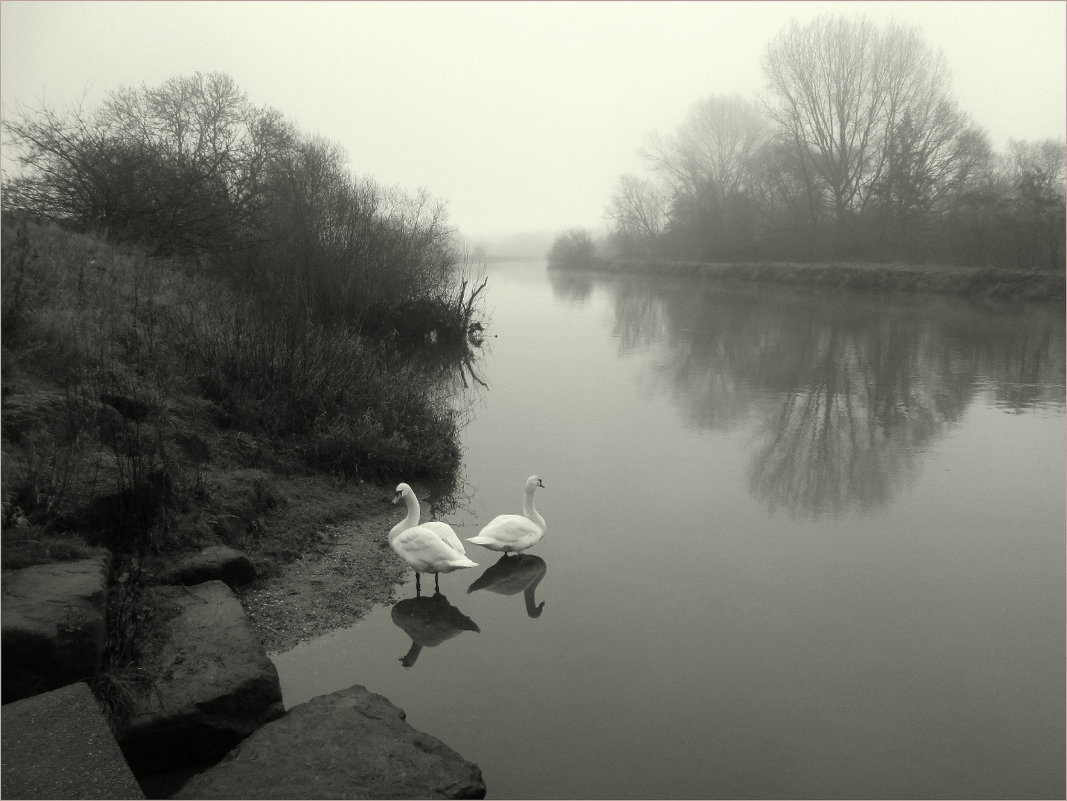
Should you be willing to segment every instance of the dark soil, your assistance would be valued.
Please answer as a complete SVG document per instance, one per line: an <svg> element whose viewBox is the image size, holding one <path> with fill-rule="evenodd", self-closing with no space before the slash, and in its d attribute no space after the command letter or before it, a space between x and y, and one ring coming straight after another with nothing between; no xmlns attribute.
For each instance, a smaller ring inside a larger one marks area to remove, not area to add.
<svg viewBox="0 0 1067 801"><path fill-rule="evenodd" d="M279 547L277 542L266 543L253 557L267 569L269 574L239 592L239 596L253 625L268 652L275 653L290 649L302 641L355 623L376 605L394 601L397 586L407 569L388 546L386 534L399 518L396 509L389 504L392 494L368 485L361 485L355 490L348 490L364 499L363 509L346 522L326 524L300 556L284 563L263 561L270 549Z"/></svg>

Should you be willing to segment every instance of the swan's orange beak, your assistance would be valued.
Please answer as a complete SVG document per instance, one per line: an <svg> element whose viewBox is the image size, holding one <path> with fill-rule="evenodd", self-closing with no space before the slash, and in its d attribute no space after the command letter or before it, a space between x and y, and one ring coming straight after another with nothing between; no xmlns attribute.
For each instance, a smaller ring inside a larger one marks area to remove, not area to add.
<svg viewBox="0 0 1067 801"><path fill-rule="evenodd" d="M402 497L402 493L401 492L397 492L391 502L391 503L395 505Z"/></svg>

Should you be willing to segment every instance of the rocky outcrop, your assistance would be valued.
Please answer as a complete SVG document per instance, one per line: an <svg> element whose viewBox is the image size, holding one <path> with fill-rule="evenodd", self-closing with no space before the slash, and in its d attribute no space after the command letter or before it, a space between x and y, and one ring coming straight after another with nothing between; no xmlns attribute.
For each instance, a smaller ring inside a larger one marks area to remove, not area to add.
<svg viewBox="0 0 1067 801"><path fill-rule="evenodd" d="M142 790L126 763L109 727L105 714L85 683L80 682L3 706L0 733L0 796L7 799L144 799Z"/></svg>
<svg viewBox="0 0 1067 801"><path fill-rule="evenodd" d="M394 798L485 798L486 788L478 768L437 739L411 727L405 720L405 713L382 697L359 685L314 699L298 706L244 740L217 766L193 777L175 798L225 799L230 798L280 799L315 798L389 799Z"/></svg>
<svg viewBox="0 0 1067 801"><path fill-rule="evenodd" d="M2 604L0 608L2 640L3 704L92 677L101 665L106 637L107 582L111 556L106 550L100 548L97 553L86 559L38 565L4 572L2 578Z"/></svg>
<svg viewBox="0 0 1067 801"><path fill-rule="evenodd" d="M279 677L235 595L223 580L213 580L191 585L148 587L143 600L151 615L149 640L140 640L139 668L118 684L119 751L100 706L81 679L92 677L100 669L106 636L106 601L110 554L102 549L91 558L9 571L3 573L3 737L2 798L141 798L143 785L155 797L165 797L192 772L226 757L219 765L193 777L178 797L223 798L484 798L486 789L479 769L438 740L407 725L403 711L360 686L315 699L284 714ZM202 559L217 566L233 563L228 548ZM196 578L198 559L175 570L181 581Z"/></svg>
<svg viewBox="0 0 1067 801"><path fill-rule="evenodd" d="M244 554L232 548L221 545L216 545L182 556L156 577L156 581L161 584L175 584L192 585L214 580L220 580L226 583L231 589L235 589L254 580L256 576L255 568L249 558Z"/></svg>
<svg viewBox="0 0 1067 801"><path fill-rule="evenodd" d="M211 581L188 587L153 587L146 595L158 636L146 645L141 661L147 680L132 693L131 711L120 733L120 743L133 771L139 775L214 762L260 726L284 713L278 674L251 627L237 598L223 581Z"/></svg>

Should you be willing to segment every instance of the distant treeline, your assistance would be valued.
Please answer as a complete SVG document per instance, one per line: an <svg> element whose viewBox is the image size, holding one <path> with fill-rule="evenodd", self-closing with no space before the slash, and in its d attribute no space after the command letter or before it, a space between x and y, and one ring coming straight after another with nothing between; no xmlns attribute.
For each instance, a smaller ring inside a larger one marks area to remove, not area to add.
<svg viewBox="0 0 1067 801"><path fill-rule="evenodd" d="M762 62L769 92L761 104L739 96L712 96L698 102L674 135L649 137L642 154L650 167L647 176L623 175L608 205L610 255L708 261L790 260L817 261L831 259L1064 269L1065 199L1065 141L1012 141L1005 152L995 152L985 131L975 124L949 93L949 71L941 53L932 50L918 29L893 23L880 27L865 19L823 16L804 26L793 21L769 43Z"/></svg>
<svg viewBox="0 0 1067 801"><path fill-rule="evenodd" d="M228 75L199 73L169 80L158 87L123 88L110 93L98 109L19 108L4 121L19 173L4 182L4 210L25 212L80 231L104 234L111 242L142 245L151 256L195 256L198 262L242 286L269 297L291 317L354 329L369 335L463 338L475 289L456 273L462 259L442 204L423 191L414 195L351 175L343 149L325 139L303 133L276 110L252 104Z"/></svg>

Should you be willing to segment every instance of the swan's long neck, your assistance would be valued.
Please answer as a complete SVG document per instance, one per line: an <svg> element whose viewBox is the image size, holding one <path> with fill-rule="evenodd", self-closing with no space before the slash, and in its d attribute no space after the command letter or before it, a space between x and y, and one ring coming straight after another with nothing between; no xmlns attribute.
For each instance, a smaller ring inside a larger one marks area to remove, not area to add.
<svg viewBox="0 0 1067 801"><path fill-rule="evenodd" d="M537 511L534 504L534 495L536 486L530 486L525 489L523 505L523 511L524 515L539 526L543 532L546 528L546 523L543 517Z"/></svg>
<svg viewBox="0 0 1067 801"><path fill-rule="evenodd" d="M389 537L390 543L397 536L404 531L419 524L420 516L420 506L417 499L413 493L405 493L404 497L407 513L405 518L390 530Z"/></svg>
<svg viewBox="0 0 1067 801"><path fill-rule="evenodd" d="M529 618L538 618L542 613L545 602L543 601L538 605L535 600L535 594L536 582L533 586L527 587L524 591L524 600Z"/></svg>
<svg viewBox="0 0 1067 801"><path fill-rule="evenodd" d="M538 585L544 576L541 572L531 584L524 589L524 600L529 618L537 618L541 615L545 602L543 601L538 605L535 600L535 592Z"/></svg>

